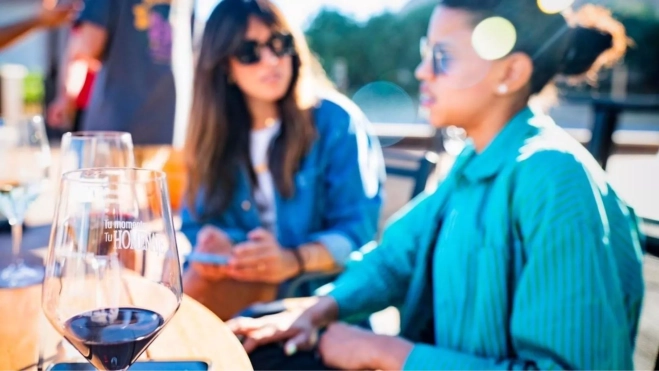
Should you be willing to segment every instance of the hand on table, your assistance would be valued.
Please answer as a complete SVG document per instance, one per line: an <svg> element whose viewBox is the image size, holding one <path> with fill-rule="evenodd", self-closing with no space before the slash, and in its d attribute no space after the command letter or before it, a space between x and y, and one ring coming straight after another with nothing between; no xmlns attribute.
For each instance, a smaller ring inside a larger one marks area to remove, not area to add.
<svg viewBox="0 0 659 371"><path fill-rule="evenodd" d="M317 343L318 337L318 328L313 325L312 317L304 311L298 310L294 311L288 311L255 319L251 318L241 317L230 320L227 324L234 334L244 336L243 346L248 354L260 346L275 342L286 341L285 350L287 354L291 355L300 350L310 350L314 348Z"/></svg>
<svg viewBox="0 0 659 371"><path fill-rule="evenodd" d="M412 344L401 338L379 335L354 326L341 323L334 323L329 325L325 333L321 336L318 348L324 364L332 368L348 370L393 369L402 369L404 363L412 348Z"/></svg>
<svg viewBox="0 0 659 371"><path fill-rule="evenodd" d="M210 253L222 255L231 255L232 243L227 234L218 228L211 226L205 226L197 233L197 244L194 250L203 253ZM191 268L198 272L203 278L212 281L217 281L227 276L228 267L209 264L193 262L191 264Z"/></svg>
<svg viewBox="0 0 659 371"><path fill-rule="evenodd" d="M227 271L227 275L232 278L240 281L255 282L262 282L278 284L297 275L300 270L296 259L292 252L281 247L274 236L270 233L263 229L256 229L248 234L248 241L235 245L232 251L232 257Z"/></svg>
<svg viewBox="0 0 659 371"><path fill-rule="evenodd" d="M243 346L248 354L260 346L276 342L285 342L284 349L289 356L300 350L312 350L317 347L325 365L339 369L401 369L414 345L402 338L379 335L357 327L335 322L338 312L336 302L330 297L314 297L304 301L302 306L280 313L255 319L242 317L228 321L227 324L234 334L244 336ZM319 340L319 329L326 327L326 330Z"/></svg>

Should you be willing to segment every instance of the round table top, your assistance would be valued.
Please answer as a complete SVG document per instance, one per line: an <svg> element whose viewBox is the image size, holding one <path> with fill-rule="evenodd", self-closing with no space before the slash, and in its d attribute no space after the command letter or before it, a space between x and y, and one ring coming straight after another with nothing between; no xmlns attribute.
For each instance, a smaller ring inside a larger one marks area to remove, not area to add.
<svg viewBox="0 0 659 371"><path fill-rule="evenodd" d="M184 295L178 311L139 360L170 361L206 361L210 366L209 370L253 370L250 361L240 342L221 320L205 307L191 298ZM35 346L26 346L26 335L36 338L29 341L40 346L44 361L44 369L56 362L87 362L62 337L46 319L41 308L41 285L18 289L0 289L0 313L7 322L3 321L3 328L0 333L0 358L24 359L19 364L0 364L2 369L22 369L30 365L33 370L38 358L20 353L33 353ZM35 364L25 364L25 359L34 359Z"/></svg>

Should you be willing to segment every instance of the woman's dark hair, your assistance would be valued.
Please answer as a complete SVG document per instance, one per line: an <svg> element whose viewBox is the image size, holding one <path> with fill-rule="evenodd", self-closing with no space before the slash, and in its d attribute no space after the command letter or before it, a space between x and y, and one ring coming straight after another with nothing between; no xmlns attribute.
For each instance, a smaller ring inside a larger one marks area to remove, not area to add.
<svg viewBox="0 0 659 371"><path fill-rule="evenodd" d="M624 26L612 18L611 13L603 7L587 4L577 11L568 10L562 13L546 14L539 6L537 0L441 0L440 5L451 8L461 9L474 14L474 23L476 24L485 19L496 16L506 18L516 27L517 39L513 52L523 52L532 58L534 66L531 82L531 94L537 94L558 75L569 77L585 77L592 81L596 81L597 73L602 67L612 65L620 59L626 51L628 44Z"/></svg>
<svg viewBox="0 0 659 371"><path fill-rule="evenodd" d="M290 33L294 36L295 53L292 57L293 71L292 81L285 95L277 104L282 124L280 134L274 141L269 164L276 187L285 198L294 195L294 176L304 155L308 152L316 134L311 108L314 103L312 94L305 90L311 86L309 68L311 57L304 38L291 28L282 14L269 0L222 0L213 11L206 24L196 65L191 112L185 147L188 178L186 201L194 211L198 195L203 190L207 214L225 209L232 198L240 168L248 170L252 183L257 182L249 155L249 136L252 120L244 95L237 85L230 81L228 73L229 60L236 52L244 40L249 18L257 17L274 31Z"/></svg>

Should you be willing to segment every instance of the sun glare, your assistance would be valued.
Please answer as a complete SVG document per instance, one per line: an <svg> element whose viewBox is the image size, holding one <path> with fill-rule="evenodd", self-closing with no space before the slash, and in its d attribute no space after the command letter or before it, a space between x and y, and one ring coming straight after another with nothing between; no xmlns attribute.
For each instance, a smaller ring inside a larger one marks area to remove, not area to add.
<svg viewBox="0 0 659 371"><path fill-rule="evenodd" d="M513 49L517 40L517 34L514 25L506 19L501 17L492 17L484 20L478 24L474 30L472 37L472 43L474 48L480 57L486 60L495 60L504 57L510 53Z"/></svg>

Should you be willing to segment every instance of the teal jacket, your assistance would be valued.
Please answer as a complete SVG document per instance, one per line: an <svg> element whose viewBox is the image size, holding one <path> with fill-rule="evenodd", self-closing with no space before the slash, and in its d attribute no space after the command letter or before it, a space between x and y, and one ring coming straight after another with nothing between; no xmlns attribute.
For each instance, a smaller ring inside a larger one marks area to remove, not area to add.
<svg viewBox="0 0 659 371"><path fill-rule="evenodd" d="M357 261L351 262L346 271L333 285L329 294L337 300L341 319L346 319L380 310L392 305L401 308L401 336L416 343L405 364L405 369L600 369L633 369L632 358L643 295L642 256L636 217L606 181L604 172L585 149L554 124L549 117L525 109L516 116L480 154L469 144L457 159L449 175L434 193L420 196L398 213L388 225L380 244ZM435 344L421 344L421 333L429 323L434 323Z"/></svg>

